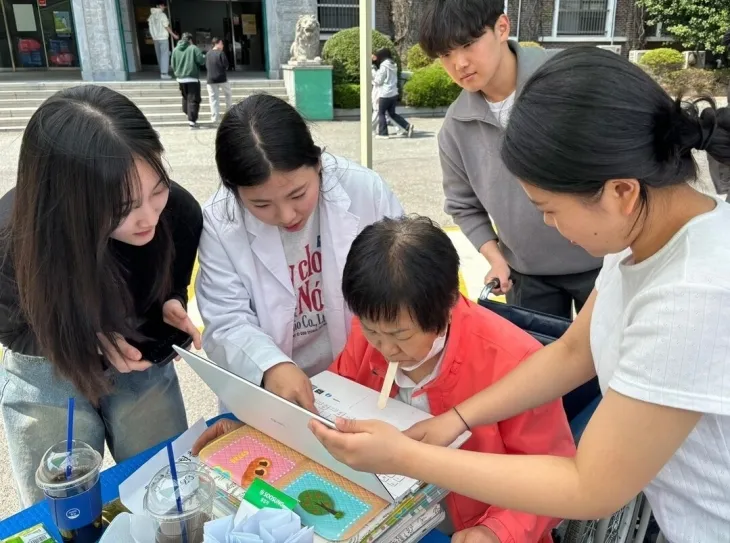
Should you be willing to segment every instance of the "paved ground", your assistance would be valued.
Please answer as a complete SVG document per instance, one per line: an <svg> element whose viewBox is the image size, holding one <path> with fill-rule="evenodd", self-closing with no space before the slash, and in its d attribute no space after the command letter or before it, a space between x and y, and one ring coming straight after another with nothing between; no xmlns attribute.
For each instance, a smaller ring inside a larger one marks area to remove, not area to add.
<svg viewBox="0 0 730 543"><path fill-rule="evenodd" d="M442 194L435 136L441 124L439 119L417 120L419 135L411 140L375 141L374 168L388 181L408 212L428 215L445 227L454 225L442 210ZM213 157L214 132L210 130L192 132L183 128L164 128L161 132L173 178L190 190L201 202L207 199L218 186ZM358 160L359 153L359 126L355 123L342 122L316 124L314 131L317 141L329 151ZM178 367L189 419L191 423L201 417L207 418L216 414L216 406L213 396L190 370L181 363ZM463 264L462 270L471 298L478 295L487 267L484 261L459 232L450 231L451 236L461 255ZM14 185L21 137L21 133L0 133L0 195ZM0 429L0 519L16 512L18 507L8 463L4 431ZM703 185L707 186L706 165L702 159ZM106 462L112 463L107 453Z"/></svg>

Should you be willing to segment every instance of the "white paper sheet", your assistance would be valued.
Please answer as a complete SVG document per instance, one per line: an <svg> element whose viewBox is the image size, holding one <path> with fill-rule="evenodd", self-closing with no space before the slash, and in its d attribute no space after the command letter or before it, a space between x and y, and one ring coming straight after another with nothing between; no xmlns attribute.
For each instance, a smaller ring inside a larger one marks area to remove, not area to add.
<svg viewBox="0 0 730 543"><path fill-rule="evenodd" d="M34 4L13 4L13 13L15 20L16 30L19 32L37 32L37 28L34 10Z"/></svg>
<svg viewBox="0 0 730 543"><path fill-rule="evenodd" d="M321 415L331 420L338 416L355 419L371 419L382 420L391 424L403 431L418 422L431 418L430 414L394 399L389 400L383 409L378 409L379 392L349 380L326 370L310 379L314 388L315 404Z"/></svg>
<svg viewBox="0 0 730 543"><path fill-rule="evenodd" d="M337 416L359 420L372 419L385 421L401 430L405 430L418 422L431 418L430 414L395 399L390 399L382 410L378 406L379 392L359 384L329 371L325 371L311 378L315 400L315 405L321 416L333 421ZM380 474L379 478L397 501L419 483L413 479L398 475ZM457 449L471 436L471 432L464 432L451 446Z"/></svg>
<svg viewBox="0 0 730 543"><path fill-rule="evenodd" d="M136 515L144 515L143 501L147 488L155 474L168 464L167 450L163 448L122 483L119 488L121 502L130 512ZM173 452L176 459L188 453L197 439L207 428L205 420L201 418L191 427L173 442Z"/></svg>

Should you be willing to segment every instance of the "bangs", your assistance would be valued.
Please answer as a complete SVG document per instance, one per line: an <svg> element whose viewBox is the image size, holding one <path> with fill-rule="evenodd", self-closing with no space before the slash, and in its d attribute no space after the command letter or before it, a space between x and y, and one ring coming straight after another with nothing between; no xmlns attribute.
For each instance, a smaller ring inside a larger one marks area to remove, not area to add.
<svg viewBox="0 0 730 543"><path fill-rule="evenodd" d="M468 44L482 37L488 29L493 28L499 18L504 12L504 5L500 1L488 0L434 0L424 14L421 25L420 44L425 53L433 58L439 57L457 48Z"/></svg>
<svg viewBox="0 0 730 543"><path fill-rule="evenodd" d="M165 166L162 156L154 150L142 150L138 152L128 149L124 149L121 155L115 160L108 161L103 167L109 181L110 188L115 187L110 205L112 220L112 230L118 226L133 210L142 191L141 180L136 163L140 161L148 165L153 171L157 179L168 189L172 186L172 181Z"/></svg>
<svg viewBox="0 0 730 543"><path fill-rule="evenodd" d="M395 324L398 320L399 316L405 313L415 322L423 332L441 332L446 324L447 314L442 314L434 308L434 293L429 293L425 288L414 281L399 281L397 277L378 276L375 272L366 277L360 276L356 288L347 288L344 301L356 317L375 323ZM454 302L450 298L448 308Z"/></svg>
<svg viewBox="0 0 730 543"><path fill-rule="evenodd" d="M408 311L413 321L417 320L407 300L408 296L402 287L394 281L381 281L376 274L370 276L372 280L368 281L361 278L360 284L345 295L345 302L352 312L359 318L374 322L392 324L396 322L401 311ZM417 298L423 293L419 292L414 296Z"/></svg>

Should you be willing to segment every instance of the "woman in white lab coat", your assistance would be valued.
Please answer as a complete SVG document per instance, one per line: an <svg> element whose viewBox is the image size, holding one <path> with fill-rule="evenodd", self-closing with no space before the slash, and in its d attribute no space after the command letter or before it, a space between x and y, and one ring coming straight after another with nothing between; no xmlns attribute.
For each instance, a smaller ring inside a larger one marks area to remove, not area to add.
<svg viewBox="0 0 730 543"><path fill-rule="evenodd" d="M311 410L315 406L309 377L327 369L345 345L352 318L341 293L342 272L351 243L364 227L386 216L402 216L402 206L378 174L348 160L325 153L314 143L306 123L293 107L279 98L263 94L250 97L237 104L223 119L216 137L216 160L223 187L203 206L204 228L199 247L200 270L196 286L197 302L204 322L203 347L210 358L235 373Z"/></svg>

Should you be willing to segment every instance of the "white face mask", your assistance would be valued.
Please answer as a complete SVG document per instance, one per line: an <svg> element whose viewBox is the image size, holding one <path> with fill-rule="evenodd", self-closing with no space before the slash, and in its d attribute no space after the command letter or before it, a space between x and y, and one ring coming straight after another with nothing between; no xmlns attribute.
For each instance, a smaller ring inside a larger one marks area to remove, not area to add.
<svg viewBox="0 0 730 543"><path fill-rule="evenodd" d="M420 361L411 366L406 367L405 368L403 364L399 364L399 368L404 371L411 371L415 370L423 365L431 359L442 352L445 346L446 342L446 338L448 334L448 329L442 336L437 336L434 341L431 348L426 356Z"/></svg>

